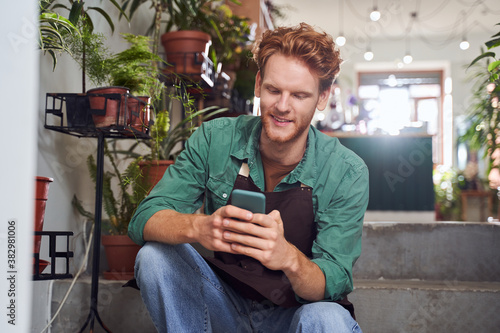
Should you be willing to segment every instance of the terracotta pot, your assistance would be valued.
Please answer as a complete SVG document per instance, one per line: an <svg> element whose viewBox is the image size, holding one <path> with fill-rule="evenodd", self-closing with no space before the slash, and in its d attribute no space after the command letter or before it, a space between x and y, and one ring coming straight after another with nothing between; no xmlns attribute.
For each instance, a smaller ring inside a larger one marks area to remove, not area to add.
<svg viewBox="0 0 500 333"><path fill-rule="evenodd" d="M101 240L104 247L109 269L108 271L104 272L104 278L111 280L129 280L133 278L134 274L134 267L136 255L140 249L140 246L136 244L126 235L102 235Z"/></svg>
<svg viewBox="0 0 500 333"><path fill-rule="evenodd" d="M203 71L202 66L204 59L201 53L203 52L208 56L208 50L211 43L211 39L210 35L200 31L177 31L165 33L161 37L161 41L166 54L167 62L171 65L166 68L167 72L173 72L181 74L198 75Z"/></svg>
<svg viewBox="0 0 500 333"><path fill-rule="evenodd" d="M160 181L168 167L173 164L174 164L174 160L155 160L151 161L145 161L139 162L139 166L142 174L145 180L146 185L149 187L149 191Z"/></svg>
<svg viewBox="0 0 500 333"><path fill-rule="evenodd" d="M52 181L53 183L53 178L45 177L36 177L35 203L35 210L34 231L43 231L44 217L46 205L48 198L49 186ZM41 236L35 236L34 243L34 253L39 253L40 249L41 241Z"/></svg>
<svg viewBox="0 0 500 333"><path fill-rule="evenodd" d="M121 94L121 98L117 99L112 96L95 96L89 95L89 100L92 116L95 126L99 128L113 126L113 125L126 126L125 115L126 104L125 103L126 94L129 93L129 89L125 87L102 87L100 88L95 88L87 91L87 94L97 94L101 95L112 94Z"/></svg>
<svg viewBox="0 0 500 333"><path fill-rule="evenodd" d="M149 127L150 113L150 96L138 96L137 99L129 97L128 99L127 106L130 117L130 126L138 131L145 132L145 129ZM139 102L138 99L146 104L145 105Z"/></svg>

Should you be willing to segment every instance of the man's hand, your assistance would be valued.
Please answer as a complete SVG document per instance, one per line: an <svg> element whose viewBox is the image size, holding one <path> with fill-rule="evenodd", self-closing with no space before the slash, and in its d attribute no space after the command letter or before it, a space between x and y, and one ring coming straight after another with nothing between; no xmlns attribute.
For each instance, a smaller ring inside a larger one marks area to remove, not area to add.
<svg viewBox="0 0 500 333"><path fill-rule="evenodd" d="M196 234L194 237L200 244L209 250L233 253L235 253L231 246L231 242L224 238L224 233L227 232L227 227L224 222L230 220L236 222L239 220L244 221L239 223L247 223L254 218L254 214L246 210L244 210L234 206L229 205L220 208L211 215L207 216L203 219L199 219L195 220L193 225Z"/></svg>
<svg viewBox="0 0 500 333"><path fill-rule="evenodd" d="M246 255L260 261L263 265L272 270L282 270L288 278L296 294L307 300L316 301L324 299L325 277L320 268L295 247L285 239L283 222L278 211L274 211L267 215L263 214L255 214L237 207L229 205L220 208L213 214L209 216L201 214L184 214L169 210L159 211L150 218L144 228L144 240L149 241L158 241L173 244L197 242L209 250Z"/></svg>
<svg viewBox="0 0 500 333"><path fill-rule="evenodd" d="M224 241L230 244L231 253L242 254L249 256L260 261L263 265L272 270L282 270L286 275L290 282L295 293L305 299L312 301L318 301L324 299L325 285L325 278L321 269L294 246L285 239L283 223L279 212L276 210L267 215L263 214L253 214L253 218L243 221L239 221L229 218L223 218L222 225L224 230L222 235Z"/></svg>
<svg viewBox="0 0 500 333"><path fill-rule="evenodd" d="M283 224L279 211L275 210L268 215L264 214L253 214L253 218L239 221L229 218L222 219L223 233L223 240L230 244L231 249L230 253L235 253L247 255L261 262L263 265L272 270L281 270L290 265L295 251L295 247L285 240ZM232 210L233 206L226 206Z"/></svg>

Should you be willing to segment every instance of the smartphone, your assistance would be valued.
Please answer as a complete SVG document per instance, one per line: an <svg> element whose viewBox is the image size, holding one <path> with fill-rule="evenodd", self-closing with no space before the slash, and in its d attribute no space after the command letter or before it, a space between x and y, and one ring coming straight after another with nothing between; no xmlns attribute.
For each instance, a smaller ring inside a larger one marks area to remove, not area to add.
<svg viewBox="0 0 500 333"><path fill-rule="evenodd" d="M263 193L244 190L237 189L232 192L231 200L231 204L240 208L248 210L254 213L258 213L265 214L265 196Z"/></svg>

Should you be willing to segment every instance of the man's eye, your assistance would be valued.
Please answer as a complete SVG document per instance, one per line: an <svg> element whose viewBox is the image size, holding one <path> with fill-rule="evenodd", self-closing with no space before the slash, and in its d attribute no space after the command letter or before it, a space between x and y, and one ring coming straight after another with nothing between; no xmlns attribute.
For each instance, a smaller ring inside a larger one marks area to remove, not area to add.
<svg viewBox="0 0 500 333"><path fill-rule="evenodd" d="M277 94L280 92L278 90L272 89L268 89L269 93L273 94Z"/></svg>

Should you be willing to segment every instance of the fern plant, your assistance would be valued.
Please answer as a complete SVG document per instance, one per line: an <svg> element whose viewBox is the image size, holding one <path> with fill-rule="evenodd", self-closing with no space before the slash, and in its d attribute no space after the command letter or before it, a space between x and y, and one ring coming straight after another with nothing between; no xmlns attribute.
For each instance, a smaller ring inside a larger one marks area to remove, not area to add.
<svg viewBox="0 0 500 333"><path fill-rule="evenodd" d="M124 86L129 88L132 94L139 96L150 96L153 102L160 98L164 85L160 78L161 73L158 64L163 61L160 57L152 52L151 47L151 37L131 34L122 34L123 39L129 43L129 47L123 51L112 56L105 61L106 70L109 72L111 84L117 86Z"/></svg>

